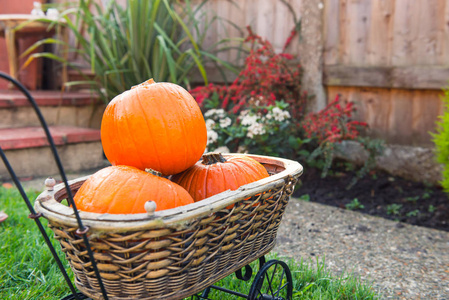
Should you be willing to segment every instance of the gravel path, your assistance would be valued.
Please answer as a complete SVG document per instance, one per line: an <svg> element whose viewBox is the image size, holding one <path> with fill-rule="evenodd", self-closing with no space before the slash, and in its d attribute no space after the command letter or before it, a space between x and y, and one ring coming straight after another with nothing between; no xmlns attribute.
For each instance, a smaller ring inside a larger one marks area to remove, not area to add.
<svg viewBox="0 0 449 300"><path fill-rule="evenodd" d="M280 254L297 259L312 259L325 257L325 264L336 276L346 271L359 275L364 281L372 282L375 289L384 295L384 299L449 299L449 232L435 230L391 221L355 212L310 202L306 202L292 199L287 209L278 232L278 243L274 250Z"/></svg>

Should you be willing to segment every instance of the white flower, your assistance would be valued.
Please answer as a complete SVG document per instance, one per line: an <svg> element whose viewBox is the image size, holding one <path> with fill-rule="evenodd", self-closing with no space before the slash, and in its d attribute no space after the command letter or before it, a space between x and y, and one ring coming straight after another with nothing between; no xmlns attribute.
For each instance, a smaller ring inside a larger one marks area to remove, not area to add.
<svg viewBox="0 0 449 300"><path fill-rule="evenodd" d="M285 120L285 119L289 119L291 117L288 111L285 111L281 109L278 107L274 107L272 111L272 114L275 120L281 122Z"/></svg>
<svg viewBox="0 0 449 300"><path fill-rule="evenodd" d="M230 153L229 147L228 149L226 146L222 146L217 148L213 151L215 152L224 153Z"/></svg>
<svg viewBox="0 0 449 300"><path fill-rule="evenodd" d="M219 118L224 118L226 115L226 111L225 113L224 109L209 109L204 115L205 119L206 118L214 116L217 116Z"/></svg>
<svg viewBox="0 0 449 300"><path fill-rule="evenodd" d="M210 119L206 119L205 124L206 122L206 127L208 131L213 129L215 125L216 124L214 120Z"/></svg>
<svg viewBox="0 0 449 300"><path fill-rule="evenodd" d="M265 129L262 124L258 123L255 123L248 127L247 137L250 138L252 138L256 135L261 135L265 133L266 132Z"/></svg>
<svg viewBox="0 0 449 300"><path fill-rule="evenodd" d="M241 124L246 126L250 126L254 124L257 124L257 119L259 118L255 115L245 115L241 120Z"/></svg>
<svg viewBox="0 0 449 300"><path fill-rule="evenodd" d="M217 132L212 130L208 130L207 133L207 144L213 143L217 141L218 139L218 134Z"/></svg>
<svg viewBox="0 0 449 300"><path fill-rule="evenodd" d="M212 117L215 113L216 110L215 109L212 109L208 110L208 111L204 113L204 117L207 118Z"/></svg>
<svg viewBox="0 0 449 300"><path fill-rule="evenodd" d="M231 125L232 121L229 117L224 118L226 119L220 119L219 123L220 125L220 127L225 128Z"/></svg>
<svg viewBox="0 0 449 300"><path fill-rule="evenodd" d="M249 110L242 110L240 113L240 118L241 118L249 114Z"/></svg>

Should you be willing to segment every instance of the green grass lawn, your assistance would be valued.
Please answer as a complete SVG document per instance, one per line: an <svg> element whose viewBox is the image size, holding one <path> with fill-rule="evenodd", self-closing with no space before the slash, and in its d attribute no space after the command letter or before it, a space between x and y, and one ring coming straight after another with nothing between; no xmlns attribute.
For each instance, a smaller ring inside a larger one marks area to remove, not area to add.
<svg viewBox="0 0 449 300"><path fill-rule="evenodd" d="M10 217L0 225L0 299L22 300L29 299L59 299L71 293L68 288L45 242L33 220L27 217L29 213L23 200L16 189L10 189L0 188L0 210L4 210ZM266 260L275 258L287 262L292 272L294 285L294 299L379 299L380 295L375 292L370 284L362 282L356 277L351 275L333 276L326 268L324 261L308 262L301 260L297 262L270 253ZM236 279L235 275L231 275L217 283L218 285L247 294L252 281L244 282ZM213 291L209 296L214 299L243 299ZM58 245L54 240L54 245L65 265L69 275L73 276ZM34 192L28 192L29 199L35 199L38 193ZM253 262L253 267L257 273L257 262ZM49 236L53 235L50 229L46 229ZM40 220L46 225L45 219Z"/></svg>

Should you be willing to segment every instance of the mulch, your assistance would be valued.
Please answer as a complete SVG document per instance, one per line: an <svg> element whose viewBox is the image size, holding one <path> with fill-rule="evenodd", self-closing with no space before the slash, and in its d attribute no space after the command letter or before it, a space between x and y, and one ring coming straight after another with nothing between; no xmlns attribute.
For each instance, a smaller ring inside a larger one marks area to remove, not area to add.
<svg viewBox="0 0 449 300"><path fill-rule="evenodd" d="M293 196L306 200L345 209L349 209L367 214L401 222L440 230L449 231L449 196L439 186L408 180L380 171L374 171L363 177L352 188L346 189L355 175L354 170L346 170L341 163L335 167L325 178L321 178L321 170L306 167L295 192Z"/></svg>

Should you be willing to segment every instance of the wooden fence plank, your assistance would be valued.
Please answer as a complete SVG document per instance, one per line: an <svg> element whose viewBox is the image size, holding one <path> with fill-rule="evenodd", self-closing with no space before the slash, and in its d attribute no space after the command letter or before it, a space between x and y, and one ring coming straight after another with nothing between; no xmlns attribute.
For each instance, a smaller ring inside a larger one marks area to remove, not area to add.
<svg viewBox="0 0 449 300"><path fill-rule="evenodd" d="M338 14L339 20L338 24L339 28L339 36L338 51L338 55L337 59L338 63L342 63L348 61L348 57L349 55L348 51L347 46L349 43L349 39L347 31L348 23L348 14L347 10L348 4L348 0L340 0L339 15Z"/></svg>
<svg viewBox="0 0 449 300"><path fill-rule="evenodd" d="M219 41L224 38L228 37L227 32L228 25L225 20L229 20L229 17L228 12L229 4L223 1L212 1L212 6L213 4L212 10L213 8L212 13L216 14L219 19L220 17L220 21L217 23L216 30L216 38L214 42L214 43ZM229 61L229 51L218 52L217 57L225 61Z"/></svg>
<svg viewBox="0 0 449 300"><path fill-rule="evenodd" d="M217 21L214 21L211 25L206 28L206 35L204 43L207 45L212 45L214 42L216 38L217 32ZM212 3L212 1L209 1L203 6L202 11L202 16L203 20L209 24L209 23L213 21L214 15L210 13L207 12L212 11L215 9L215 3Z"/></svg>
<svg viewBox="0 0 449 300"><path fill-rule="evenodd" d="M325 85L332 86L347 86L384 87L389 84L391 75L389 73L390 67L356 67L344 65L325 65L324 68L323 81Z"/></svg>
<svg viewBox="0 0 449 300"><path fill-rule="evenodd" d="M345 64L360 65L364 65L365 63L367 48L367 40L369 36L369 32L371 1L353 0L348 2L347 7L348 17L348 21L346 24L346 30L348 42L346 46L348 47L347 51L348 55L344 61Z"/></svg>
<svg viewBox="0 0 449 300"><path fill-rule="evenodd" d="M413 109L412 121L413 141L417 144L427 144L431 145L431 136L429 132L435 132L436 128L435 124L440 114L440 105L442 102L440 97L443 95L442 91L429 90L420 90L413 93Z"/></svg>
<svg viewBox="0 0 449 300"><path fill-rule="evenodd" d="M420 12L418 22L414 22L418 28L418 33L417 37L414 41L416 48L415 54L416 56L414 60L416 64L422 65L433 64L437 64L442 53L441 52L442 41L440 37L441 28L444 26L444 8L445 0L434 0L430 6L429 3L420 0L417 5Z"/></svg>
<svg viewBox="0 0 449 300"><path fill-rule="evenodd" d="M405 144L409 143L413 134L412 129L413 107L413 93L410 91L402 89L393 89L391 92L391 110L389 116L389 126L387 134L388 141L398 144Z"/></svg>
<svg viewBox="0 0 449 300"><path fill-rule="evenodd" d="M303 1L305 0L292 0L292 5L294 9L296 15L297 21L301 22L299 21L303 18L301 18L301 14L302 8L304 4ZM288 50L288 52L294 55L300 55L299 50L300 38L300 34L298 34L292 42ZM294 20L292 16L291 20L292 24L288 27L292 28L298 24L294 24Z"/></svg>
<svg viewBox="0 0 449 300"><path fill-rule="evenodd" d="M273 15L275 4L273 1L269 1L259 0L258 2L257 15L257 19L256 26L254 29L255 33L256 33L267 39L272 42L273 38L273 28L274 20Z"/></svg>
<svg viewBox="0 0 449 300"><path fill-rule="evenodd" d="M277 3L274 7L275 11L274 14L273 33L272 44L277 53L281 52L286 41L286 36L290 33L293 28L294 21L293 16L288 7L288 6L281 3ZM291 0L286 0L287 3L294 9L298 10L300 7L295 3ZM293 50L296 48L292 45L288 50ZM296 15L298 15L299 11L295 11Z"/></svg>
<svg viewBox="0 0 449 300"><path fill-rule="evenodd" d="M428 66L392 67L358 67L341 65L324 66L324 84L332 86L346 86L369 87L397 88L420 89L440 89L448 84L449 74L449 67Z"/></svg>
<svg viewBox="0 0 449 300"><path fill-rule="evenodd" d="M276 52L281 52L285 41L283 38L286 32L290 32L290 28L288 28L288 23L286 19L290 17L290 13L286 5L275 5L274 8L275 9L274 14L274 19L272 31L273 31L272 44ZM291 2L290 0L286 2Z"/></svg>
<svg viewBox="0 0 449 300"><path fill-rule="evenodd" d="M377 1L373 1L371 9L371 21L369 25L369 31L365 65L374 66L389 66L391 63L391 56L393 21L393 17L395 6L394 7L395 1L387 0L381 0Z"/></svg>
<svg viewBox="0 0 449 300"><path fill-rule="evenodd" d="M242 1L244 2L236 3L233 2L229 3L229 8L228 12L229 20L232 24L227 24L226 26L228 29L227 33L229 37L235 38L239 37L243 37L246 33L245 27L245 19L246 1ZM237 49L229 49L229 55L228 62L237 65L241 65L245 62L241 57L241 52ZM238 42L231 42L227 44L232 47L238 46ZM235 27L240 27L240 31L238 28Z"/></svg>
<svg viewBox="0 0 449 300"><path fill-rule="evenodd" d="M248 0L244 1L246 3L245 20L245 26L251 26L253 29L256 28L257 14L256 15L258 4L258 0Z"/></svg>
<svg viewBox="0 0 449 300"><path fill-rule="evenodd" d="M397 66L411 65L415 64L414 59L417 45L414 43L418 30L419 22L415 22L419 17L419 11L418 2L421 0L396 0L396 8L394 12L394 35L392 51L392 65Z"/></svg>
<svg viewBox="0 0 449 300"><path fill-rule="evenodd" d="M441 29L442 35L442 52L441 59L438 64L449 64L449 1L445 1L444 15L443 24L443 28Z"/></svg>
<svg viewBox="0 0 449 300"><path fill-rule="evenodd" d="M439 105L438 108L438 116L442 116L445 112L445 105L444 100L443 102L445 95L444 97L444 92L442 92L440 99L441 100Z"/></svg>
<svg viewBox="0 0 449 300"><path fill-rule="evenodd" d="M338 63L338 56L340 40L340 24L339 20L340 12L340 5L339 0L324 0L323 28L324 50L323 58L326 64L333 65Z"/></svg>
<svg viewBox="0 0 449 300"><path fill-rule="evenodd" d="M362 121L367 122L369 126L369 134L374 137L378 138L383 137L388 130L389 124L389 117L391 109L391 99L389 90L374 88L364 88L359 90L360 99L354 99L356 109L359 116L359 120Z"/></svg>

